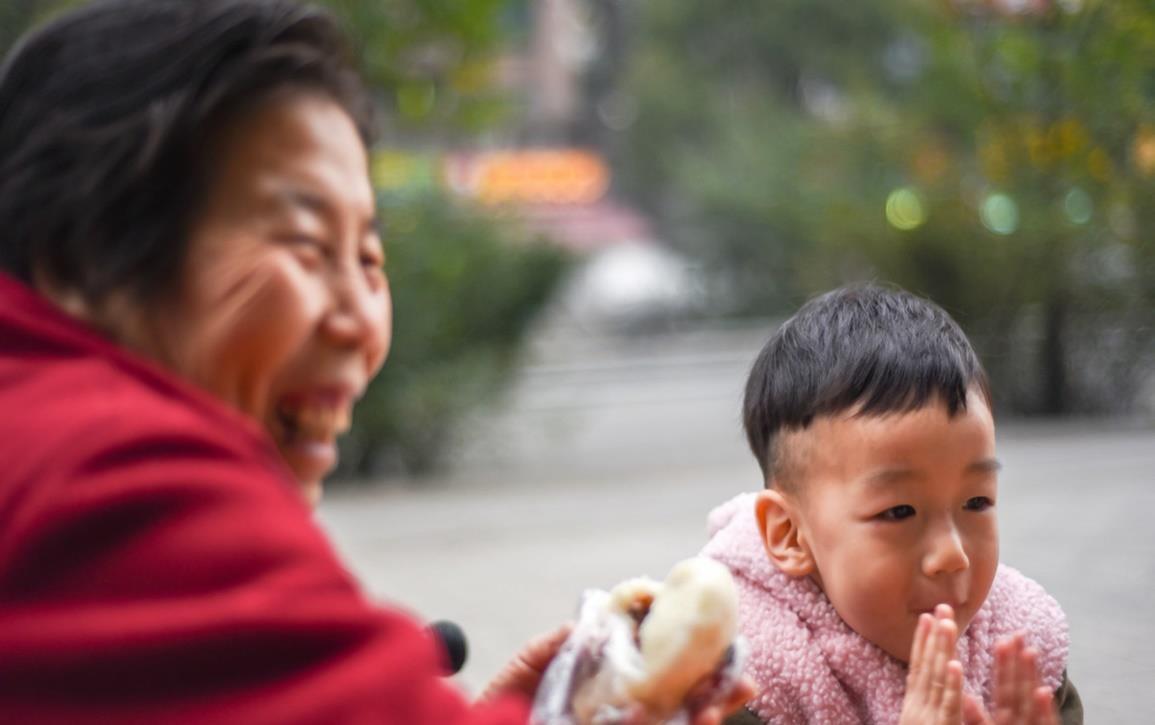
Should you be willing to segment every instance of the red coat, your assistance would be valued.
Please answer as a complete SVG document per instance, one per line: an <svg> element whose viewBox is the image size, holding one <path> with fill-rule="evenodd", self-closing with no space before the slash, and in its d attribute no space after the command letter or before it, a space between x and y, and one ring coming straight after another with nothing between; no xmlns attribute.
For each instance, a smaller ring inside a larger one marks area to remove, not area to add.
<svg viewBox="0 0 1155 725"><path fill-rule="evenodd" d="M18 723L140 722L145 723L524 723L525 703L511 701L473 710L439 675L438 652L420 625L401 614L369 605L341 564L296 491L269 438L254 424L208 396L112 344L61 313L24 286L0 274L0 721Z"/></svg>

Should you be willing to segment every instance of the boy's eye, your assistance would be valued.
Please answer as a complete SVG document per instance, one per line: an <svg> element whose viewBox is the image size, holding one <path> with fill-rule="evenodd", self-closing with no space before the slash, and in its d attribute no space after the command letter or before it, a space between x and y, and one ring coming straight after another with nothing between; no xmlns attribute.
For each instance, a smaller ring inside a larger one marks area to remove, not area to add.
<svg viewBox="0 0 1155 725"><path fill-rule="evenodd" d="M915 515L915 509L909 505L900 505L889 508L878 515L878 518L885 521L899 521Z"/></svg>
<svg viewBox="0 0 1155 725"><path fill-rule="evenodd" d="M983 496L969 498L964 505L964 509L971 511L984 511L994 506L994 502L990 498Z"/></svg>

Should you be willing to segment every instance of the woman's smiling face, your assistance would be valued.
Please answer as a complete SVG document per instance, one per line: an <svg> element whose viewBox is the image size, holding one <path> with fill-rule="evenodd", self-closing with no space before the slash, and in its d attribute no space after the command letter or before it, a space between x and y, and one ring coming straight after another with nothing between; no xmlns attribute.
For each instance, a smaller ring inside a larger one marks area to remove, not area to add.
<svg viewBox="0 0 1155 725"><path fill-rule="evenodd" d="M383 268L384 254L375 219L375 199L369 178L366 151L351 117L321 94L276 95L229 125L211 151L216 162L206 196L191 228L186 260L174 301L144 312L149 335L123 335L126 342L260 422L269 433L310 501L319 497L321 481L337 462L336 436L347 430L351 409L385 359L391 339L391 298Z"/></svg>

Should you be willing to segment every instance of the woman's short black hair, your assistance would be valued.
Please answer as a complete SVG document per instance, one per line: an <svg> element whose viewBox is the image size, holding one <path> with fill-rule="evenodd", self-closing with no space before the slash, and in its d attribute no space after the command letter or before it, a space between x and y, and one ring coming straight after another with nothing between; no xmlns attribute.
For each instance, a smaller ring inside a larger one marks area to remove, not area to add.
<svg viewBox="0 0 1155 725"><path fill-rule="evenodd" d="M88 302L101 301L112 291L125 291L144 302L173 287L186 253L188 232L211 180L211 140L236 114L278 92L298 89L325 94L349 113L368 145L372 132L371 104L355 70L344 35L329 13L288 0L96 0L24 36L0 67L0 269L32 285L42 275L56 287L80 293Z"/></svg>
<svg viewBox="0 0 1155 725"><path fill-rule="evenodd" d="M853 409L861 416L913 411L940 401L952 417L966 408L968 390L975 388L990 406L991 398L987 376L966 335L946 311L932 302L901 290L874 284L842 287L809 301L774 333L757 358L748 377L744 403L744 424L750 448L760 464L767 485L780 475L784 456L778 441L780 432L806 429L817 416L834 415Z"/></svg>

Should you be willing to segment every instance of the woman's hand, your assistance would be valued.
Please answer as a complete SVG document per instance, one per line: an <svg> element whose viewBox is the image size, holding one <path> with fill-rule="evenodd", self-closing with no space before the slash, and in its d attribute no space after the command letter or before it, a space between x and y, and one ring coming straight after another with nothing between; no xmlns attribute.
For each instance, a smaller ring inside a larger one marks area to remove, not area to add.
<svg viewBox="0 0 1155 725"><path fill-rule="evenodd" d="M735 686L733 691L724 703L705 708L694 714L692 722L693 725L720 725L725 717L741 708L757 694L756 686L751 678L743 676Z"/></svg>
<svg viewBox="0 0 1155 725"><path fill-rule="evenodd" d="M536 692L545 671L571 632L573 625L568 623L553 631L534 638L498 673L482 693L481 699L485 700L508 694L516 694L532 700Z"/></svg>
<svg viewBox="0 0 1155 725"><path fill-rule="evenodd" d="M963 722L962 665L954 657L958 631L950 606L940 605L933 616L924 613L920 616L912 646L906 689L899 725L959 725Z"/></svg>
<svg viewBox="0 0 1155 725"><path fill-rule="evenodd" d="M572 623L568 623L554 631L531 640L494 678L482 693L480 699L487 700L510 694L518 695L533 700L545 671L573 629ZM710 706L694 714L692 725L719 725L726 716L740 708L756 695L756 687L749 677L743 676L735 686L733 691L725 703Z"/></svg>

